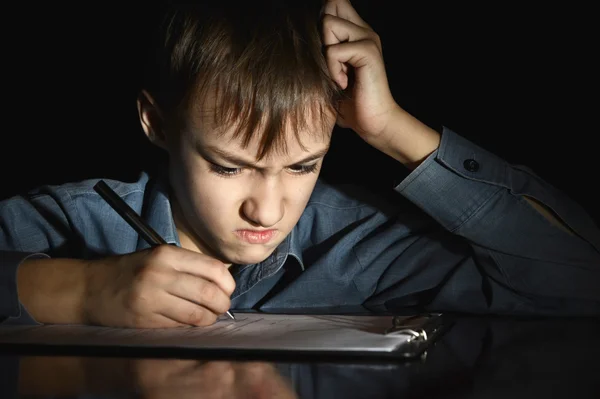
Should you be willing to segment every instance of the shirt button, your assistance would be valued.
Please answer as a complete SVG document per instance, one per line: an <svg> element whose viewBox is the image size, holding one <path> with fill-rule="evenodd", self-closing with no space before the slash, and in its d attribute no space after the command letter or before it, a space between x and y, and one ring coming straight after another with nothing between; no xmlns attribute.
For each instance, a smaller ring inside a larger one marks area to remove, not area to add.
<svg viewBox="0 0 600 399"><path fill-rule="evenodd" d="M475 172L479 170L479 163L473 159L468 159L464 161L463 165L466 170L470 172Z"/></svg>

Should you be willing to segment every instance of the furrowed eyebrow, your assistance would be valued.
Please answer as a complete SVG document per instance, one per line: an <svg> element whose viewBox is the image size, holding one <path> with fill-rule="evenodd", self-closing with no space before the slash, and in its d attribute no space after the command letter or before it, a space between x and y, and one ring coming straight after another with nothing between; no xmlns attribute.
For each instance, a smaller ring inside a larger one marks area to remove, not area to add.
<svg viewBox="0 0 600 399"><path fill-rule="evenodd" d="M257 168L257 165L255 161L252 161L241 158L235 154L230 153L225 150L212 146L204 146L203 149L208 151L217 155L221 158L237 166L246 167ZM300 160L290 165L287 165L287 167L292 166L303 164L320 158L324 156L328 151L329 147L320 150L313 154L311 154ZM204 150L199 152L205 152Z"/></svg>

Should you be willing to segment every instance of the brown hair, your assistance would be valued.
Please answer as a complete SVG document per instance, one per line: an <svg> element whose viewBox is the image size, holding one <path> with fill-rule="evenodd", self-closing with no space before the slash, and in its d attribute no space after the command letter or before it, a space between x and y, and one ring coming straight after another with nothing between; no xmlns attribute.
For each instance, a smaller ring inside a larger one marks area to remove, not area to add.
<svg viewBox="0 0 600 399"><path fill-rule="evenodd" d="M258 159L262 158L272 150L286 151L286 145L283 133L289 122L299 142L298 132L306 127L310 116L320 118L324 133L327 111L339 112L338 103L343 93L330 77L324 55L321 33L322 0L267 0L234 2L214 0L172 4L161 26L155 62L156 68L145 88L152 94L162 111L171 117L181 117L183 111L197 110L196 100L204 100L211 89L216 95L215 126L237 126L235 137L242 137L245 147L260 128L261 133Z"/></svg>

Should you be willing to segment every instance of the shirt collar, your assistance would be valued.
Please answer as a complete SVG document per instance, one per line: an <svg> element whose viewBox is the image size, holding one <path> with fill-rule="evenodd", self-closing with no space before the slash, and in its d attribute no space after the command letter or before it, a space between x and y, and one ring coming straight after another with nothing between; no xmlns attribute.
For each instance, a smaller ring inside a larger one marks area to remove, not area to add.
<svg viewBox="0 0 600 399"><path fill-rule="evenodd" d="M169 244L180 246L180 243L172 213L171 204L169 198L169 185L166 173L161 173L157 176L147 181L141 217ZM149 248L150 246L142 237L138 237L137 250Z"/></svg>

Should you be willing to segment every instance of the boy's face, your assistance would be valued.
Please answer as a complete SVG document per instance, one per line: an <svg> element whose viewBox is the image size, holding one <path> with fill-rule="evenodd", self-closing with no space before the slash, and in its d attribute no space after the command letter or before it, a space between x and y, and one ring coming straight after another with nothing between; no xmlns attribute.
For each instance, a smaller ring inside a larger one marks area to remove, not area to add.
<svg viewBox="0 0 600 399"><path fill-rule="evenodd" d="M317 118L311 125L311 129L299 133L305 150L299 144L291 131L286 131L287 150L285 154L274 151L257 163L256 158L259 147L258 140L253 140L247 148L242 148L241 139L233 139L233 125L222 134L216 133L211 111L204 108L187 116L184 126L179 135L169 135L165 143L170 155L169 173L174 196L173 201L174 215L182 245L216 257L226 263L253 264L265 260L290 232L301 216L317 180L324 156L328 148L336 116L330 113L326 133Z"/></svg>

